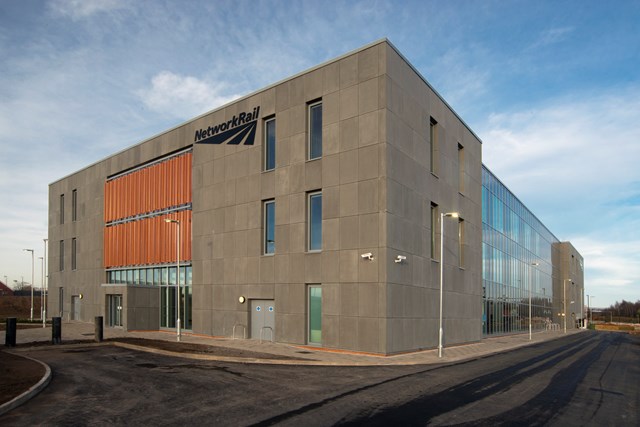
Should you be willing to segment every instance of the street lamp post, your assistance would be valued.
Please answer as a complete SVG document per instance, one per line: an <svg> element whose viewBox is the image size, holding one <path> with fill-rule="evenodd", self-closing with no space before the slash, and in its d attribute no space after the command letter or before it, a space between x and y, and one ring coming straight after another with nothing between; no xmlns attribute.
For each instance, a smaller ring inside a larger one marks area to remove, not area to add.
<svg viewBox="0 0 640 427"><path fill-rule="evenodd" d="M44 319L43 311L44 307L43 301L44 273L44 257L38 257L39 260L41 260L41 296L41 314L41 319L43 323L43 327L45 326Z"/></svg>
<svg viewBox="0 0 640 427"><path fill-rule="evenodd" d="M564 279L563 282L563 307L564 327L564 332L566 335L567 327L567 323L566 325L567 320L567 316L566 297L566 283L567 281L571 281L571 279Z"/></svg>
<svg viewBox="0 0 640 427"><path fill-rule="evenodd" d="M441 358L443 350L443 283L444 249L444 229L443 222L445 217L458 218L459 214L456 212L452 212L448 213L441 213L440 222L440 278L439 313L439 330L438 353L438 357Z"/></svg>
<svg viewBox="0 0 640 427"><path fill-rule="evenodd" d="M181 331L180 308L180 295L181 293L180 280L180 222L181 221L167 218L165 222L169 223L173 223L177 225L177 250L176 263L177 267L176 276L177 283L176 294L176 307L177 305L176 314L176 325L177 341L180 342L181 340Z"/></svg>
<svg viewBox="0 0 640 427"><path fill-rule="evenodd" d="M31 252L32 258L32 270L31 291L31 300L30 317L30 321L33 321L34 301L34 293L33 289L34 285L34 249L23 249L24 251Z"/></svg>
<svg viewBox="0 0 640 427"><path fill-rule="evenodd" d="M46 327L46 316L47 312L46 308L47 294L47 247L48 238L43 239L44 243L43 271L43 289L44 293L43 302L43 328Z"/></svg>
<svg viewBox="0 0 640 427"><path fill-rule="evenodd" d="M531 308L532 300L531 302L532 296L533 272L533 267L537 266L540 264L536 262L530 264L530 272L529 293L529 339L531 342L532 338L532 306Z"/></svg>

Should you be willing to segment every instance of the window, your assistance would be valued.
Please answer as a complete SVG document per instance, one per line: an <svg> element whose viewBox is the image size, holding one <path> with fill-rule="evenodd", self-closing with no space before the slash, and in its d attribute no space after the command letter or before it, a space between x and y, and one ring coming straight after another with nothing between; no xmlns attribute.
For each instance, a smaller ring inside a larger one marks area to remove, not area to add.
<svg viewBox="0 0 640 427"><path fill-rule="evenodd" d="M60 240L59 243L59 271L64 271L64 240Z"/></svg>
<svg viewBox="0 0 640 427"><path fill-rule="evenodd" d="M59 287L59 302L58 306L59 310L59 315L62 319L64 311L64 309L63 311L64 303L64 291L63 287Z"/></svg>
<svg viewBox="0 0 640 427"><path fill-rule="evenodd" d="M272 170L275 168L276 160L276 123L275 118L269 118L264 123L264 171Z"/></svg>
<svg viewBox="0 0 640 427"><path fill-rule="evenodd" d="M308 285L308 299L307 303L308 307L308 317L307 321L308 325L308 344L322 344L322 288L318 285Z"/></svg>
<svg viewBox="0 0 640 427"><path fill-rule="evenodd" d="M77 245L76 238L72 238L71 252L71 258L72 270L76 270L77 268Z"/></svg>
<svg viewBox="0 0 640 427"><path fill-rule="evenodd" d="M458 260L460 268L464 268L465 264L464 244L465 234L464 226L465 224L463 219L459 217L458 226Z"/></svg>
<svg viewBox="0 0 640 427"><path fill-rule="evenodd" d="M310 160L322 157L322 102L317 102L309 105L308 114L308 159Z"/></svg>
<svg viewBox="0 0 640 427"><path fill-rule="evenodd" d="M458 142L458 154L459 176L459 192L464 194L465 186L465 164L464 147Z"/></svg>
<svg viewBox="0 0 640 427"><path fill-rule="evenodd" d="M75 188L72 192L72 221L77 221L77 191Z"/></svg>
<svg viewBox="0 0 640 427"><path fill-rule="evenodd" d="M263 230L264 234L263 239L263 254L275 254L275 203L272 199L271 201L265 201L263 207Z"/></svg>
<svg viewBox="0 0 640 427"><path fill-rule="evenodd" d="M430 142L429 140L430 148L430 171L435 174L437 174L437 160L436 158L437 154L438 142L437 133L438 135L437 121L430 116Z"/></svg>
<svg viewBox="0 0 640 427"><path fill-rule="evenodd" d="M310 193L308 197L308 205L307 209L308 213L308 251L320 251L322 248L322 192L316 192L314 193Z"/></svg>
<svg viewBox="0 0 640 427"><path fill-rule="evenodd" d="M437 259L437 239L438 217L438 205L432 202L431 205L431 248L430 253L431 259Z"/></svg>
<svg viewBox="0 0 640 427"><path fill-rule="evenodd" d="M60 210L59 208L60 216L60 224L64 224L64 194L61 194L60 197Z"/></svg>

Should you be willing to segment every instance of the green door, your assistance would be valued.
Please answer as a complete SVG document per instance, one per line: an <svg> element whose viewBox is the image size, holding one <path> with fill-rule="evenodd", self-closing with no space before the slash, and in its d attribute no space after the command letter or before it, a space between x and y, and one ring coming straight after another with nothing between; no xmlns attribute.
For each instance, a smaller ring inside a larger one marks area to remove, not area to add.
<svg viewBox="0 0 640 427"><path fill-rule="evenodd" d="M320 345L322 342L322 288L318 285L313 285L308 287L308 340L309 344L316 344Z"/></svg>

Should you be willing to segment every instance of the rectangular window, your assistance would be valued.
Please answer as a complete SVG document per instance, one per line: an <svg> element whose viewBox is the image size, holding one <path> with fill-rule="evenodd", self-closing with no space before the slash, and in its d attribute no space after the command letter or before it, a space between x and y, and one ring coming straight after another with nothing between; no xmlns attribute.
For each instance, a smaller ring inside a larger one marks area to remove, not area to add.
<svg viewBox="0 0 640 427"><path fill-rule="evenodd" d="M322 288L318 285L310 285L308 288L308 343L318 345L322 343Z"/></svg>
<svg viewBox="0 0 640 427"><path fill-rule="evenodd" d="M71 258L72 270L76 270L77 268L77 243L76 238L72 238L71 252Z"/></svg>
<svg viewBox="0 0 640 427"><path fill-rule="evenodd" d="M276 122L275 118L271 118L264 121L264 170L266 171L274 169L276 164Z"/></svg>
<svg viewBox="0 0 640 427"><path fill-rule="evenodd" d="M64 303L64 291L63 287L59 287L59 316L62 317L63 317L64 309L63 311Z"/></svg>
<svg viewBox="0 0 640 427"><path fill-rule="evenodd" d="M464 147L458 142L458 154L459 176L459 192L464 194L465 186L465 164Z"/></svg>
<svg viewBox="0 0 640 427"><path fill-rule="evenodd" d="M60 240L59 243L59 271L64 271L64 240Z"/></svg>
<svg viewBox="0 0 640 427"><path fill-rule="evenodd" d="M64 194L61 194L60 197L60 206L59 210L60 214L60 224L64 224Z"/></svg>
<svg viewBox="0 0 640 427"><path fill-rule="evenodd" d="M464 220L461 218L459 218L458 225L458 259L460 268L464 268L465 266L464 241L465 239Z"/></svg>
<svg viewBox="0 0 640 427"><path fill-rule="evenodd" d="M314 193L309 193L307 210L308 214L308 251L320 251L322 248L322 192L316 192Z"/></svg>
<svg viewBox="0 0 640 427"><path fill-rule="evenodd" d="M75 188L72 192L72 221L77 221L77 191Z"/></svg>
<svg viewBox="0 0 640 427"><path fill-rule="evenodd" d="M315 102L317 103L310 104L308 110L308 159L310 160L322 157L322 102Z"/></svg>
<svg viewBox="0 0 640 427"><path fill-rule="evenodd" d="M430 253L431 259L438 259L437 252L438 248L437 244L438 244L437 240L438 218L438 205L432 202L431 205L431 249Z"/></svg>
<svg viewBox="0 0 640 427"><path fill-rule="evenodd" d="M275 203L272 199L271 201L265 201L263 205L263 229L264 235L263 252L266 256L266 254L275 254Z"/></svg>
<svg viewBox="0 0 640 427"><path fill-rule="evenodd" d="M430 148L430 171L435 174L437 174L437 160L436 158L437 154L438 142L437 133L438 135L437 121L432 117L430 117L430 142L429 140Z"/></svg>

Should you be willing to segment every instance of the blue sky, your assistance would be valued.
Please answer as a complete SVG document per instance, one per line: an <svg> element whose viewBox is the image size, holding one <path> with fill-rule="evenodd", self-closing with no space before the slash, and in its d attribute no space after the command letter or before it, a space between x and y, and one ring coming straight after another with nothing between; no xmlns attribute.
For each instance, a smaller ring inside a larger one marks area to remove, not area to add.
<svg viewBox="0 0 640 427"><path fill-rule="evenodd" d="M47 230L48 184L95 161L238 97L383 37L391 41L482 139L484 162L561 240L570 240L585 258L586 294L595 295L595 306L606 306L620 300L640 300L640 84L640 2L636 1L384 1L233 1L9 0L0 3L0 204L3 213L0 225L0 280L31 279L31 257L21 250L32 246L41 257ZM36 261L36 285L40 285L40 263Z"/></svg>

